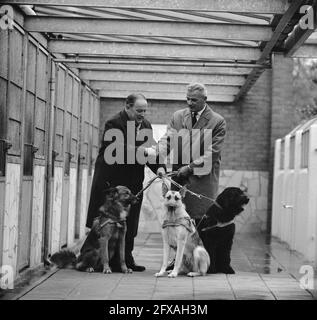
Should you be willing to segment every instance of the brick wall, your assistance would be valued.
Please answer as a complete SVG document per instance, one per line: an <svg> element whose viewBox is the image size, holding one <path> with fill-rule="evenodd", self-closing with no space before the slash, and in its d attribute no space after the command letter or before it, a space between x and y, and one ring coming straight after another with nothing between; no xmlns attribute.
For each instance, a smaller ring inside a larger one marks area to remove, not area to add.
<svg viewBox="0 0 317 320"><path fill-rule="evenodd" d="M284 58L283 54L274 54L272 58L272 105L271 128L271 142L273 147L275 140L284 136L288 133L298 124L298 120L296 117L296 112L293 103L293 77L292 73L293 69L293 58Z"/></svg>
<svg viewBox="0 0 317 320"><path fill-rule="evenodd" d="M271 95L272 99L271 106L270 129L270 140L268 168L268 177L269 181L268 190L268 201L267 224L267 233L271 234L272 216L272 205L273 183L274 153L275 140L284 136L292 130L296 125L297 118L296 117L296 112L293 103L293 59L284 57L283 54L276 53L272 57L272 82Z"/></svg>
<svg viewBox="0 0 317 320"><path fill-rule="evenodd" d="M245 170L264 171L268 169L269 143L270 136L269 132L270 128L270 83L271 71L266 71L256 83L244 100L239 103L234 105L224 104L211 104L214 110L219 113L226 119L228 129L223 154L222 168L233 170ZM153 124L167 124L175 111L186 106L186 101L163 101L153 100L149 102L149 109L147 117ZM114 114L122 109L124 105L124 99L101 99L101 128L103 128L105 121ZM184 85L184 94L186 89Z"/></svg>

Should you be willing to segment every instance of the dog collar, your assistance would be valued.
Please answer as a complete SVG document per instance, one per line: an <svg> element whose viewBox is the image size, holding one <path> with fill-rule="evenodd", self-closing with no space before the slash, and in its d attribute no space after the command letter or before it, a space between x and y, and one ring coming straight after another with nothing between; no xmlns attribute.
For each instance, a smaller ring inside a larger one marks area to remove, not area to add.
<svg viewBox="0 0 317 320"><path fill-rule="evenodd" d="M216 227L222 228L231 224L234 223L234 220L231 220L231 221L224 223L220 223L219 221L216 225L208 227L203 228L201 231L204 232L211 229L218 228Z"/></svg>
<svg viewBox="0 0 317 320"><path fill-rule="evenodd" d="M178 218L174 220L164 220L162 226L163 229L170 226L173 227L178 226L182 226L184 227L191 233L195 232L195 229L191 219L187 217L181 217L183 218Z"/></svg>
<svg viewBox="0 0 317 320"><path fill-rule="evenodd" d="M216 226L219 227L224 227L233 223L234 223L234 220L231 220L231 221L224 223L222 223L218 222Z"/></svg>
<svg viewBox="0 0 317 320"><path fill-rule="evenodd" d="M126 222L126 220L118 220L116 221L110 218L108 219L101 224L100 224L99 228L102 229L105 225L110 224L116 224L117 227L122 228L124 227L124 222Z"/></svg>
<svg viewBox="0 0 317 320"><path fill-rule="evenodd" d="M223 210L223 209L215 199L214 203L219 209Z"/></svg>

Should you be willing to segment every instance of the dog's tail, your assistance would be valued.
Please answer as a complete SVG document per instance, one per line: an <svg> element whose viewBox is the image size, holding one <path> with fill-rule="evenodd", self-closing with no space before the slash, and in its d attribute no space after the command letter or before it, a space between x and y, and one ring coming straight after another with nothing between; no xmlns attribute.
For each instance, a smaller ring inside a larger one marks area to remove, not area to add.
<svg viewBox="0 0 317 320"><path fill-rule="evenodd" d="M205 275L210 265L210 258L208 253L204 247L202 246L197 246L194 250L193 254L194 256L194 262L196 271L202 275Z"/></svg>
<svg viewBox="0 0 317 320"><path fill-rule="evenodd" d="M69 250L62 250L58 252L53 254L52 256L47 259L50 264L51 265L55 265L59 268L63 269L64 268L75 268L77 260L75 253Z"/></svg>

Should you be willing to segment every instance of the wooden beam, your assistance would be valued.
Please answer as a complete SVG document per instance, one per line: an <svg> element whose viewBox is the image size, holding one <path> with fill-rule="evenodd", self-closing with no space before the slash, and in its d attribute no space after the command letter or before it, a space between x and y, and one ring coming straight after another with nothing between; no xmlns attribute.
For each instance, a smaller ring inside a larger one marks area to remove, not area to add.
<svg viewBox="0 0 317 320"><path fill-rule="evenodd" d="M245 13L262 13L283 14L289 6L288 0L241 0L237 1L229 0L198 0L194 2L186 0L133 0L135 1L127 0L89 0L91 1L83 0L5 0L2 2L6 3L24 5L31 5L70 6L90 7L125 8L133 8L161 10L198 10L230 12Z"/></svg>
<svg viewBox="0 0 317 320"><path fill-rule="evenodd" d="M159 44L117 43L100 42L94 41L50 40L48 46L50 52L56 53L88 55L120 56L120 54L131 57L135 56L152 57L170 57L191 59L192 58L206 59L241 60L258 60L261 54L260 49L254 48L232 47L209 46L189 45L171 45Z"/></svg>
<svg viewBox="0 0 317 320"><path fill-rule="evenodd" d="M253 69L252 71L247 78L244 84L240 89L240 91L236 97L236 101L238 100L249 91L261 75L265 70L266 69Z"/></svg>
<svg viewBox="0 0 317 320"><path fill-rule="evenodd" d="M272 50L278 41L284 30L289 25L290 21L297 12L299 12L300 7L302 6L305 1L301 0L293 0L290 6L281 19L276 28L270 41L268 42L264 48L260 58L258 61L258 63L266 62L265 61L270 55L272 51Z"/></svg>
<svg viewBox="0 0 317 320"><path fill-rule="evenodd" d="M317 45L313 45L307 44L309 45L304 44L306 45L302 45L292 56L292 57L309 58L317 58Z"/></svg>
<svg viewBox="0 0 317 320"><path fill-rule="evenodd" d="M287 40L284 45L285 53L286 56L289 57L293 56L294 54L304 43L314 31L313 29L308 29L304 30L299 26L297 26L293 33L291 35Z"/></svg>
<svg viewBox="0 0 317 320"><path fill-rule="evenodd" d="M117 90L119 91L142 92L160 92L163 94L168 92L173 93L177 93L182 94L185 98L186 92L187 83L175 83L171 82L167 83L145 82L123 81L95 81L93 80L88 83L95 90L107 90L112 92ZM238 86L211 85L206 85L207 93L215 95L224 95L222 94L235 95L240 91Z"/></svg>
<svg viewBox="0 0 317 320"><path fill-rule="evenodd" d="M186 95L182 93L164 92L166 93L160 92L146 92L142 92L148 100L171 100L184 101L184 103L186 99ZM99 97L102 98L126 98L130 93L131 95L131 91L114 91L102 90L100 91L99 92ZM229 103L234 101L234 96L232 95L208 95L207 101L212 102L224 102Z"/></svg>
<svg viewBox="0 0 317 320"><path fill-rule="evenodd" d="M199 58L180 58L160 57L148 58L140 56L139 57L135 56L134 57L123 55L114 58L110 57L97 56L78 56L74 54L67 55L67 59L61 54L54 54L61 56L58 58L54 58L55 62L71 64L79 64L102 65L100 66L109 65L124 66L128 65L141 66L158 66L171 67L175 66L186 67L223 68L230 68L237 69L241 68L246 69L261 68L270 68L270 64L257 64L253 62L247 62L243 61L239 62L211 59L206 60L202 60Z"/></svg>
<svg viewBox="0 0 317 320"><path fill-rule="evenodd" d="M305 45L316 45L317 43L317 33L316 31L305 41Z"/></svg>
<svg viewBox="0 0 317 320"><path fill-rule="evenodd" d="M123 36L127 35L136 36L192 38L231 40L244 40L267 41L272 37L272 31L270 26L231 24L201 23L172 21L130 20L92 18L58 17L40 16L26 17L24 26L27 31L34 32L45 32L83 34L113 35L118 36Z"/></svg>
<svg viewBox="0 0 317 320"><path fill-rule="evenodd" d="M305 21L303 21L307 18L305 18L304 16L299 22L297 26L296 26L291 34L286 40L284 44L285 53L287 57L291 57L298 49L298 48L304 44L304 43L310 36L313 33L317 26L316 21L315 21L314 22L314 27L312 28L303 29L302 26ZM315 18L314 19L314 20L316 19L314 13L317 8L317 6L313 7L312 6L307 10L307 14Z"/></svg>
<svg viewBox="0 0 317 320"><path fill-rule="evenodd" d="M109 71L90 71L80 71L80 78L84 80L114 81L155 82L164 82L183 83L200 82L205 84L224 85L243 85L245 81L245 76L229 75L215 75L193 74L162 73L143 72L139 72Z"/></svg>
<svg viewBox="0 0 317 320"><path fill-rule="evenodd" d="M289 26L290 22L293 17L299 10L302 5L305 4L303 0L293 0L287 10L283 15L276 28L271 39L265 46L257 62L258 63L265 63L269 59L276 44L282 35L284 30ZM240 93L235 97L237 102L242 96L246 94L257 80L264 70L260 70L254 69L249 75L245 83L241 88Z"/></svg>
<svg viewBox="0 0 317 320"><path fill-rule="evenodd" d="M188 66L150 65L141 65L133 64L129 65L125 64L107 64L73 63L67 63L68 67L75 68L82 70L105 71L121 71L144 72L172 73L193 74L207 74L238 75L247 75L251 72L251 68L217 67Z"/></svg>

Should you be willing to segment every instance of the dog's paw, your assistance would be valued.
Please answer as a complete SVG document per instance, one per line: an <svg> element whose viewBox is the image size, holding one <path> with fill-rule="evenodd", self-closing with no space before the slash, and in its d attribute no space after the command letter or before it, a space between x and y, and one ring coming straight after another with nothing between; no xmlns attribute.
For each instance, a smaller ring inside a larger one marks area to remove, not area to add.
<svg viewBox="0 0 317 320"><path fill-rule="evenodd" d="M162 277L166 275L166 272L157 272L159 273L155 273L155 277Z"/></svg>
<svg viewBox="0 0 317 320"><path fill-rule="evenodd" d="M112 272L110 268L104 268L103 271L104 274L111 274Z"/></svg>
<svg viewBox="0 0 317 320"><path fill-rule="evenodd" d="M129 268L125 267L121 267L122 273L127 273L125 274L129 273L133 273L133 270Z"/></svg>
<svg viewBox="0 0 317 320"><path fill-rule="evenodd" d="M186 276L190 277L194 277L206 275L204 273L198 272L190 272L186 274L188 275Z"/></svg>
<svg viewBox="0 0 317 320"><path fill-rule="evenodd" d="M169 279L170 278L174 278L178 276L178 273L173 271L172 272L168 274Z"/></svg>
<svg viewBox="0 0 317 320"><path fill-rule="evenodd" d="M94 268L90 267L86 269L86 272L93 273L94 272Z"/></svg>

